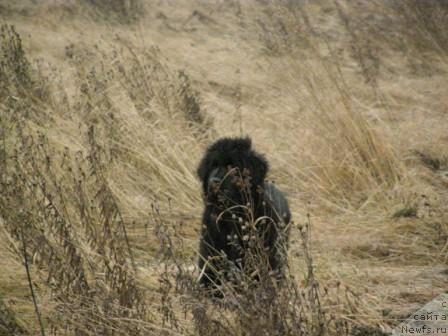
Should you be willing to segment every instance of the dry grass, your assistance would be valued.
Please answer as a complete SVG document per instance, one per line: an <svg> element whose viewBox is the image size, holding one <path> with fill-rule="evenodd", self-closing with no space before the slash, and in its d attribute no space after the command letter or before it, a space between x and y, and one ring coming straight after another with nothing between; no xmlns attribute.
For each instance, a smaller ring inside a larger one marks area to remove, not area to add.
<svg viewBox="0 0 448 336"><path fill-rule="evenodd" d="M446 289L448 248L447 203L448 175L446 74L448 67L444 23L448 14L446 6L435 0L424 6L417 1L361 2L230 1L213 3L198 1L147 3L140 1L24 1L15 4L0 0L2 23L0 42L0 251L0 333L97 335L198 334L254 335L266 332L293 335L377 335ZM267 155L272 167L270 178L286 191L295 220L289 255L289 280L275 296L262 296L263 285L245 291L229 292L223 303L214 303L197 289L195 264L202 203L195 168L207 144L218 136L249 134L259 150Z"/></svg>

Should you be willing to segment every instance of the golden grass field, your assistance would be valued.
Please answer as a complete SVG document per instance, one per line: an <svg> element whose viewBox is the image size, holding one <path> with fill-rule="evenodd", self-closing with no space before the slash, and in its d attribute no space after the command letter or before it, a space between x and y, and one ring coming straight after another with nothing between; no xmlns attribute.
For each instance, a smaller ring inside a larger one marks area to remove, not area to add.
<svg viewBox="0 0 448 336"><path fill-rule="evenodd" d="M289 253L290 269L299 288L305 289L306 262L298 228L311 221L311 237L307 246L313 259L315 275L324 296L318 309L348 325L350 335L380 335L448 288L448 34L448 7L444 1L286 1L238 0L206 1L70 0L14 1L0 0L1 33L0 52L0 335L226 335L222 330L198 327L194 308L188 307L186 295L169 286L176 275L160 251L166 248L163 228L174 228L175 254L188 270L195 263L203 202L195 170L208 144L222 136L249 135L258 151L265 154L271 165L270 177L288 197L294 220ZM231 312L204 302L209 312L227 319L232 335L253 335L255 330L241 324ZM314 328L312 323L296 335L338 335L333 327ZM314 302L308 320L313 321Z"/></svg>

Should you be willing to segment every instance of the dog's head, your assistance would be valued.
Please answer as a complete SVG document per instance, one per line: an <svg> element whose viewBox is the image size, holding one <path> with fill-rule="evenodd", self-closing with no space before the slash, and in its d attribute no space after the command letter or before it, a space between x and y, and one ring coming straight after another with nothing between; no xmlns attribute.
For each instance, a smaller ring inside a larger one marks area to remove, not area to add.
<svg viewBox="0 0 448 336"><path fill-rule="evenodd" d="M261 155L252 150L250 138L222 138L211 145L207 150L198 168L197 172L202 183L204 195L206 196L208 201L216 204L221 203L227 203L228 205L243 204L248 201L248 197L252 197L258 186L262 186L268 170L268 164L265 158Z"/></svg>

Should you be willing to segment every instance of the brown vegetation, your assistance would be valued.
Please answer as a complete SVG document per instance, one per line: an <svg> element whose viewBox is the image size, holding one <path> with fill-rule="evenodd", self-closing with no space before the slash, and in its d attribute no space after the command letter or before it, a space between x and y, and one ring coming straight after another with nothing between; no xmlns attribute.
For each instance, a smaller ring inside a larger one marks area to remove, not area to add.
<svg viewBox="0 0 448 336"><path fill-rule="evenodd" d="M143 1L0 1L0 14L3 23L0 33L0 301L0 335L163 335L381 335L423 304L447 290L448 226L448 159L446 74L448 70L446 20L448 9L439 1L418 2L267 1L161 1L157 4ZM228 287L222 300L215 303L197 287L195 268L202 203L195 168L207 145L221 135L251 135L254 145L268 155L273 170L270 176L286 193L294 216L286 282L279 288L267 278L256 285L242 278L240 288Z"/></svg>

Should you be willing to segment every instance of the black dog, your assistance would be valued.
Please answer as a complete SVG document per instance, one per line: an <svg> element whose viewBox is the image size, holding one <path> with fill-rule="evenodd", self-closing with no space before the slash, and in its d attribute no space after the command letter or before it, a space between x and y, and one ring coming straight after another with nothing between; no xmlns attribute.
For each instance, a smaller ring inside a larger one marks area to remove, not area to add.
<svg viewBox="0 0 448 336"><path fill-rule="evenodd" d="M247 264L245 258L251 245L251 240L255 238L261 243L261 251L264 256L270 271L281 275L286 251L289 232L289 224L291 216L287 201L283 194L271 183L264 181L268 170L268 163L264 157L251 149L251 138L224 138L217 141L209 147L198 168L197 172L202 183L205 202L205 208L202 221L203 225L200 244L199 268L201 272L200 283L209 288L222 284L223 275L231 268L246 271ZM249 272L257 271L253 264Z"/></svg>

